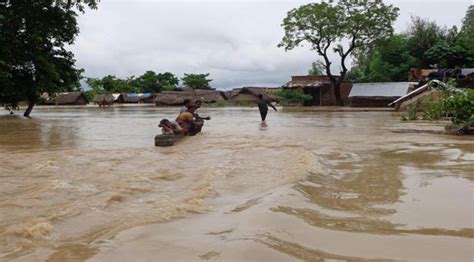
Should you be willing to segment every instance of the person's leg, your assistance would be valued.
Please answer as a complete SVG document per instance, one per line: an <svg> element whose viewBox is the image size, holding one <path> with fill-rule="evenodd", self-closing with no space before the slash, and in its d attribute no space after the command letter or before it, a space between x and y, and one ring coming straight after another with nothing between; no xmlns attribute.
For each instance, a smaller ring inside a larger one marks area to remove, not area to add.
<svg viewBox="0 0 474 262"><path fill-rule="evenodd" d="M265 121L267 115L267 111L260 111L262 121Z"/></svg>

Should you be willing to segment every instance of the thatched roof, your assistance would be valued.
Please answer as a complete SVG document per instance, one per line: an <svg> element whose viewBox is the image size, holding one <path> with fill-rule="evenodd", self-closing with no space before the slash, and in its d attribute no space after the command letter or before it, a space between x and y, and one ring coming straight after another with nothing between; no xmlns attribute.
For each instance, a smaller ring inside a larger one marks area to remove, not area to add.
<svg viewBox="0 0 474 262"><path fill-rule="evenodd" d="M316 87L329 86L331 83L328 77L326 76L292 76L292 80L284 85L283 87L286 88L311 88ZM343 81L347 84L349 82ZM338 75L334 77L338 78Z"/></svg>
<svg viewBox="0 0 474 262"><path fill-rule="evenodd" d="M83 92L72 92L68 93L62 93L57 96L54 102L58 105L84 105L88 103L87 99L84 94Z"/></svg>
<svg viewBox="0 0 474 262"><path fill-rule="evenodd" d="M111 94L99 94L93 98L93 102L98 104L101 103L111 104L115 101L115 97Z"/></svg>
<svg viewBox="0 0 474 262"><path fill-rule="evenodd" d="M235 98L241 94L250 94L255 96L256 97L260 94L261 94L267 99L271 101L277 101L278 99L279 98L273 95L272 94L277 91L273 90L272 91L274 92L268 92L269 88L261 87L244 87L240 88L237 88L227 91L224 92L224 97L225 95L226 99L231 99Z"/></svg>
<svg viewBox="0 0 474 262"><path fill-rule="evenodd" d="M165 91L158 93L155 99L155 104L160 105L178 105L182 104L185 99L189 99L193 101L200 100L205 103L212 103L225 100L224 95L222 91L210 90L192 90L187 91Z"/></svg>
<svg viewBox="0 0 474 262"><path fill-rule="evenodd" d="M122 103L139 103L140 98L134 93L123 93L120 96L122 97L118 100Z"/></svg>

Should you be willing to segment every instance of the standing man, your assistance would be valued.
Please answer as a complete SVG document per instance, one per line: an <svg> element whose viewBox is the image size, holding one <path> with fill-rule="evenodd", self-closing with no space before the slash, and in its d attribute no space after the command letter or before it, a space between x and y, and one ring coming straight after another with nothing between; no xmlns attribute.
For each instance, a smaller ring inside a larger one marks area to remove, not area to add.
<svg viewBox="0 0 474 262"><path fill-rule="evenodd" d="M259 94L258 97L257 104L259 108L260 113L262 121L263 123L265 120L267 115L268 109L268 105L274 109L276 112L277 110L269 101L265 100L262 94Z"/></svg>

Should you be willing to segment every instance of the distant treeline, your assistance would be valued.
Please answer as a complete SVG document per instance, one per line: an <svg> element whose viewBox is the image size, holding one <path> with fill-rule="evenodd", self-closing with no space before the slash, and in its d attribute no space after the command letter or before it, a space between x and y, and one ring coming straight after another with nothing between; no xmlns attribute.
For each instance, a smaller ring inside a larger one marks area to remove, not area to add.
<svg viewBox="0 0 474 262"><path fill-rule="evenodd" d="M164 91L176 90L178 88L180 81L174 74L169 72L161 73L157 73L153 71L146 71L143 75L137 76L131 76L124 79L118 78L116 76L110 75L100 78L87 78L86 81L91 88L91 90L86 92L87 98L92 98L96 95L106 93L157 93ZM194 89L212 89L210 85L212 79L208 79L209 73L205 74L185 74L181 79L183 87L188 87Z"/></svg>
<svg viewBox="0 0 474 262"><path fill-rule="evenodd" d="M470 5L462 22L462 26L460 30L455 26L449 29L445 26L439 26L436 22L412 16L412 20L405 33L400 34L396 34L378 41L371 47L364 50L359 50L355 55L354 65L348 74L348 80L355 82L374 82L397 81L404 81L408 80L408 73L411 68L424 69L436 67L441 68L470 67L474 67L474 5Z"/></svg>

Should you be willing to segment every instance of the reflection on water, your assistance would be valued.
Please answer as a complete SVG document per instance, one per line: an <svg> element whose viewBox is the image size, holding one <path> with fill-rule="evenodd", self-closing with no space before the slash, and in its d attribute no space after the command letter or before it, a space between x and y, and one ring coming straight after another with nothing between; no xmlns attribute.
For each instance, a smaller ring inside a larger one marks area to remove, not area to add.
<svg viewBox="0 0 474 262"><path fill-rule="evenodd" d="M57 261L90 259L94 261L167 260L287 260L291 258L314 261L327 260L369 261L374 260L472 260L473 216L474 141L467 137L452 137L441 134L443 124L429 123L400 123L399 117L389 112L282 112L273 114L267 123L261 122L257 109L214 109L202 108L203 113L213 116L205 125L202 134L184 139L171 148L154 148L153 138L159 131L156 125L161 118L171 118L176 114L177 108L133 107L103 109L91 108L78 109L42 108L35 110L32 120L2 115L0 120L0 260L42 260ZM424 132L406 132L402 130L419 130ZM434 251L424 252L429 245Z"/></svg>

